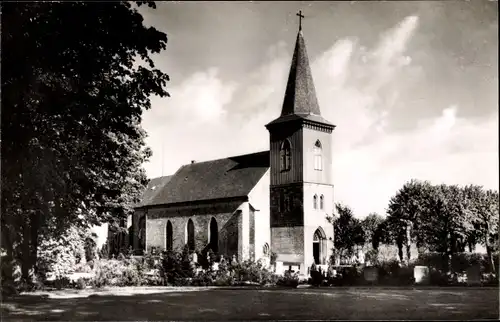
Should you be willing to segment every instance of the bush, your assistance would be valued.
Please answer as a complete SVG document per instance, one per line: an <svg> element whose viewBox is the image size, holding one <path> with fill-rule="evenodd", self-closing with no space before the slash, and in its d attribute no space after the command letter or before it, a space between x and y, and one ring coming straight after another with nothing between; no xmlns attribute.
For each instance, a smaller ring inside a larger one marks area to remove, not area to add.
<svg viewBox="0 0 500 322"><path fill-rule="evenodd" d="M288 287L295 288L299 285L299 280L298 273L292 273L288 271L286 271L283 276L278 278L276 282L277 285L282 286Z"/></svg>
<svg viewBox="0 0 500 322"><path fill-rule="evenodd" d="M368 263L369 263L374 266L378 264L379 258L379 253L378 249L373 249L368 250L365 255L365 262Z"/></svg>
<svg viewBox="0 0 500 322"><path fill-rule="evenodd" d="M273 273L264 267L260 261L256 262L249 260L229 266L229 270L233 272L235 282L240 284L244 282L250 282L257 283L260 285L270 284L273 280Z"/></svg>
<svg viewBox="0 0 500 322"><path fill-rule="evenodd" d="M124 269L122 273L120 284L126 286L140 286L146 284L146 275L145 277L146 269L146 265L142 262L138 260L128 260Z"/></svg>
<svg viewBox="0 0 500 322"><path fill-rule="evenodd" d="M431 285L441 286L445 286L450 284L451 280L450 281L451 274L449 277L446 271L430 267L429 272L429 281Z"/></svg>
<svg viewBox="0 0 500 322"><path fill-rule="evenodd" d="M75 265L79 263L79 261L84 260L84 237L86 233L84 230L76 227L72 227L62 235L51 238L42 239L37 250L37 264L38 270L42 276L49 272L53 272L57 278L61 278L74 270Z"/></svg>
<svg viewBox="0 0 500 322"><path fill-rule="evenodd" d="M364 283L363 273L362 266L356 265L358 266L344 267L340 267L337 269L337 273L335 277L330 277L328 284L333 285L339 286L350 285L359 285Z"/></svg>
<svg viewBox="0 0 500 322"><path fill-rule="evenodd" d="M216 277L212 284L215 286L231 286L235 285L235 281L233 276L231 275L216 275Z"/></svg>
<svg viewBox="0 0 500 322"><path fill-rule="evenodd" d="M394 259L386 261L379 261L377 267L378 267L379 281L380 284L389 285L394 285L398 284L399 276L400 265L397 259Z"/></svg>
<svg viewBox="0 0 500 322"><path fill-rule="evenodd" d="M320 286L322 283L324 279L322 272L320 272L314 268L316 267L314 265L311 269L310 273L311 277L308 283L314 286Z"/></svg>
<svg viewBox="0 0 500 322"><path fill-rule="evenodd" d="M87 283L84 278L79 278L76 282L75 288L80 289L85 289L87 285Z"/></svg>
<svg viewBox="0 0 500 322"><path fill-rule="evenodd" d="M94 261L89 261L91 262L81 263L77 264L74 269L74 272L81 273L88 273L92 272L94 263Z"/></svg>
<svg viewBox="0 0 500 322"><path fill-rule="evenodd" d="M499 280L498 276L494 276L496 275L492 273L481 274L482 285L487 286L499 286Z"/></svg>
<svg viewBox="0 0 500 322"><path fill-rule="evenodd" d="M2 256L0 260L1 270L1 276L0 285L2 296L7 296L14 295L18 293L17 287L21 279L21 267L19 262L13 259L10 259L6 256Z"/></svg>
<svg viewBox="0 0 500 322"><path fill-rule="evenodd" d="M191 281L191 285L194 286L210 286L214 285L215 275L213 272L207 271L202 271L202 272L194 277Z"/></svg>
<svg viewBox="0 0 500 322"><path fill-rule="evenodd" d="M102 260L95 263L94 270L94 276L92 280L92 285L98 288L106 286L121 286L120 280L122 276L124 269L124 264L116 260Z"/></svg>
<svg viewBox="0 0 500 322"><path fill-rule="evenodd" d="M67 277L63 277L61 278L57 278L54 282L54 284L55 288L60 289L66 288L70 287L71 283L71 282Z"/></svg>
<svg viewBox="0 0 500 322"><path fill-rule="evenodd" d="M165 285L170 285L179 286L186 285L186 279L191 278L194 274L193 270L187 257L185 251L181 254L176 253L172 251L167 251L163 253L159 267L159 274L162 279Z"/></svg>
<svg viewBox="0 0 500 322"><path fill-rule="evenodd" d="M404 267L400 267L397 273L396 277L397 285L412 285L415 283L414 274L414 267L412 266L402 266Z"/></svg>

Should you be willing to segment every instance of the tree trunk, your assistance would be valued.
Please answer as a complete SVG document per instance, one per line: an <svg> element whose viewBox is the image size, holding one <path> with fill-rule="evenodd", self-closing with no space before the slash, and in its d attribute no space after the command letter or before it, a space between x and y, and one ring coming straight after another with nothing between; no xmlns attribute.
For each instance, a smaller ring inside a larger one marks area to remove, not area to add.
<svg viewBox="0 0 500 322"><path fill-rule="evenodd" d="M23 243L21 255L22 257L21 265L21 269L22 279L27 282L29 279L29 273L32 266L31 261L31 253L30 236L31 236L30 232L29 219L24 223L23 228Z"/></svg>
<svg viewBox="0 0 500 322"><path fill-rule="evenodd" d="M403 263L404 257L403 247L403 243L402 239L398 238L397 243L398 251L398 255L401 263L402 261Z"/></svg>
<svg viewBox="0 0 500 322"><path fill-rule="evenodd" d="M449 232L447 235L447 240L446 259L446 271L448 274L451 273L451 259L453 251L453 247L452 243L453 243L451 234Z"/></svg>
<svg viewBox="0 0 500 322"><path fill-rule="evenodd" d="M31 225L30 238L31 244L31 253L30 255L32 263L32 268L34 269L34 273L37 274L38 273L37 264L37 252L38 248L39 230L39 216L42 215L38 213L34 213L32 216Z"/></svg>
<svg viewBox="0 0 500 322"><path fill-rule="evenodd" d="M406 230L406 246L407 264L409 265L411 258L411 237L412 225L410 221L407 225Z"/></svg>
<svg viewBox="0 0 500 322"><path fill-rule="evenodd" d="M494 263L492 251L491 247L489 243L489 237L487 234L485 238L485 243L488 259L488 261L491 267L491 272L494 274L496 274L496 268Z"/></svg>
<svg viewBox="0 0 500 322"><path fill-rule="evenodd" d="M13 280L14 264L15 264L14 257L13 245L12 241L9 237L9 233L6 228L6 226L5 226L3 227L2 228L2 233L3 245L6 249L7 253L5 257L1 260L4 261L9 264L7 265L3 265L2 263L2 279L6 278L5 279L4 282L7 281L12 282Z"/></svg>

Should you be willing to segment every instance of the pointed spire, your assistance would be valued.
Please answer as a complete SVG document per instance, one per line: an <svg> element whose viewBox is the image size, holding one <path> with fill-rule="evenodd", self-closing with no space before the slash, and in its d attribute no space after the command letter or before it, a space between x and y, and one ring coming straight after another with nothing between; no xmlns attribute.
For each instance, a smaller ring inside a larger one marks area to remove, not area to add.
<svg viewBox="0 0 500 322"><path fill-rule="evenodd" d="M284 99L281 116L296 114L312 114L320 116L320 110L317 99L305 44L302 32L301 21L294 52ZM300 11L298 15L300 20L303 18Z"/></svg>

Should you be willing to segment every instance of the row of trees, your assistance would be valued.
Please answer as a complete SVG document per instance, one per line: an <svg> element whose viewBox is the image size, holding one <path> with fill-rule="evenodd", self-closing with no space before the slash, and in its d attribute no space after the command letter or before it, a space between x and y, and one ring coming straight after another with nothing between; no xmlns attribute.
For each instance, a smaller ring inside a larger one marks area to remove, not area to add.
<svg viewBox="0 0 500 322"><path fill-rule="evenodd" d="M1 135L2 139L1 192L1 246L7 261L16 260L21 263L23 276L26 280L36 266L39 246L52 239L56 239L71 227L82 228L123 218L132 211L131 206L138 201L147 181L142 165L152 155L144 141L146 134L140 125L142 112L151 107L150 95L167 96L165 88L169 76L154 67L151 55L166 48L167 34L143 25L143 18L136 8L144 4L154 8L154 1L123 2L108 3L88 2L2 2L2 112Z"/></svg>
<svg viewBox="0 0 500 322"><path fill-rule="evenodd" d="M416 245L419 251L434 251L440 253L449 260L454 254L468 250L472 252L476 244L482 244L486 249L492 271L495 271L492 255L498 248L499 195L497 191L487 190L475 185L462 186L452 185L433 185L426 181L411 180L404 185L390 200L385 218L376 214L370 214L363 221L354 217L351 209L344 205L336 204L337 215L333 219L335 235L335 248L343 254L352 254L356 246L360 246L369 243L376 251L380 244L388 244L397 245L400 259L411 260L411 245Z"/></svg>

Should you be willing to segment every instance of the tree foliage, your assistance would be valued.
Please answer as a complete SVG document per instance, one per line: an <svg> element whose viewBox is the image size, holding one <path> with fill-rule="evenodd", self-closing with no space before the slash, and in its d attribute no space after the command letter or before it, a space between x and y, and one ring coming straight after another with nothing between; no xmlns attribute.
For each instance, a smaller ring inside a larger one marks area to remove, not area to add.
<svg viewBox="0 0 500 322"><path fill-rule="evenodd" d="M407 259L410 260L410 243L415 243L419 246L441 253L448 263L453 255L459 252L463 252L469 244L471 248L478 241L486 247L493 267L492 253L498 240L498 223L499 213L498 192L490 190L486 191L481 187L472 185L463 187L455 185L432 185L427 182L412 180L402 187L390 201L387 213L388 217L377 233L398 246L400 259L403 259L403 249L406 245Z"/></svg>
<svg viewBox="0 0 500 322"><path fill-rule="evenodd" d="M24 273L35 264L37 250L40 239L58 235L72 225L83 226L102 223L127 214L146 183L145 173L141 166L152 153L144 145L145 132L140 125L142 112L151 107L150 95L168 96L165 86L169 76L155 68L151 55L166 48L167 34L143 25L143 18L130 2L9 2L2 4L2 179L2 247L6 247L11 256L23 258ZM155 3L141 1L137 5L146 3L153 8Z"/></svg>
<svg viewBox="0 0 500 322"><path fill-rule="evenodd" d="M386 233L388 233L388 239L398 246L400 260L403 260L403 247L406 248L406 256L409 261L411 256L410 251L411 243L415 242L419 245L423 244L422 235L420 233L423 224L422 219L426 210L427 201L431 192L431 186L429 182L423 182L416 180L412 180L405 184L390 200L387 212L387 222Z"/></svg>
<svg viewBox="0 0 500 322"><path fill-rule="evenodd" d="M468 238L475 242L476 241L485 246L489 259L492 270L495 271L495 267L492 254L494 251L498 251L499 217L499 195L498 191L488 190L485 191L481 186L469 185L464 188L464 194L467 201L467 208L466 210L472 222L472 229L467 233Z"/></svg>
<svg viewBox="0 0 500 322"><path fill-rule="evenodd" d="M384 222L384 218L376 213L371 213L361 221L361 225L363 229L365 237L365 242L371 243L374 249L376 249L375 245L378 245L379 241L379 236L377 235L377 231L380 225Z"/></svg>
<svg viewBox="0 0 500 322"><path fill-rule="evenodd" d="M353 253L356 246L362 246L365 241L365 237L362 225L359 219L355 218L351 209L347 206L337 203L335 205L337 216L333 217L332 220L334 227L334 243L335 247L340 253L341 257L345 255L349 256Z"/></svg>

